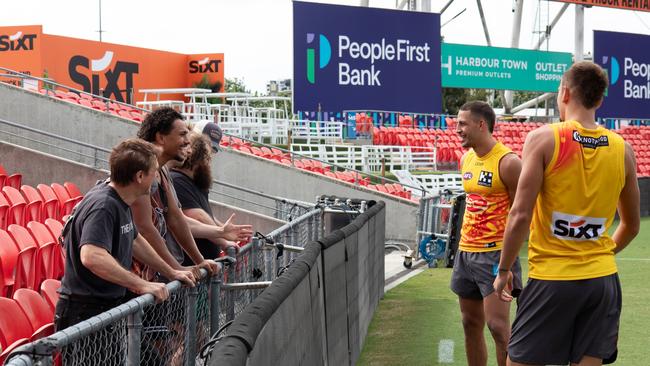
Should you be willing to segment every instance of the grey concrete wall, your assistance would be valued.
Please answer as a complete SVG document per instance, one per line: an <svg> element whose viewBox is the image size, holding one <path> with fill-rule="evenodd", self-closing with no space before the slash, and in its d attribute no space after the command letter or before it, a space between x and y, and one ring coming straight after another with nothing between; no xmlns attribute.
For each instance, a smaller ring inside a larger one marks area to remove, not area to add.
<svg viewBox="0 0 650 366"><path fill-rule="evenodd" d="M413 242L415 238L418 205L410 201L336 181L319 175L286 167L267 160L233 151L226 150L218 154L213 163L215 178L235 185L277 196L309 202L314 202L317 195L335 195L345 197L378 200L386 201L387 219L386 238L408 242ZM109 149L122 139L135 136L139 124L124 119L0 83L0 118L56 134L66 136L74 140ZM79 154L92 155L92 151L80 148L77 154L31 141L16 141L17 144L73 160L82 159L90 165L106 168L105 164L94 165L92 158L80 157ZM269 202L261 203L259 197L252 195L244 195L236 192L250 202L225 197L218 197L219 201L256 212L260 211L268 215L268 210L262 209L260 204L269 206ZM230 194L235 193L223 187L215 187L218 192ZM12 142L7 136L0 136L0 140ZM0 123L0 129L7 128ZM71 144L68 149L76 149Z"/></svg>
<svg viewBox="0 0 650 366"><path fill-rule="evenodd" d="M225 222L234 212L235 216L233 222L237 224L249 224L253 226L253 230L264 234L268 234L286 223L286 222L267 216L261 214L257 212L247 210L237 207L213 201L210 201L213 213L218 220Z"/></svg>
<svg viewBox="0 0 650 366"><path fill-rule="evenodd" d="M30 149L18 146L0 141L0 162L9 173L22 173L22 183L35 187L39 184L63 183L67 181L73 182L79 187L82 192L89 190L97 181L108 177L108 172L102 170L94 169L76 162L46 154Z"/></svg>
<svg viewBox="0 0 650 366"><path fill-rule="evenodd" d="M342 197L357 198L377 201L382 200L386 202L386 238L409 242L413 242L415 238L417 219L418 204L400 198L359 187L343 182L330 179L321 175L284 166L269 160L227 149L217 154L213 162L213 170L217 179L258 191L278 196L309 202L314 202L316 195L334 195ZM228 191L219 186L212 188L217 191ZM232 202L240 206L244 203Z"/></svg>

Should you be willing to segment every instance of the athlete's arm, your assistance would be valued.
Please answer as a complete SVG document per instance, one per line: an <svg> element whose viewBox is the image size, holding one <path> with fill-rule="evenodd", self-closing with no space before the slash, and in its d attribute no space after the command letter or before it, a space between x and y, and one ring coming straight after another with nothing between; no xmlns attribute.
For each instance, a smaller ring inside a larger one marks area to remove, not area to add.
<svg viewBox="0 0 650 366"><path fill-rule="evenodd" d="M625 143L625 184L620 194L618 204L618 213L620 217L620 223L612 237L613 240L616 244L615 253L622 251L634 238L638 234L640 227L640 196L636 171L636 163L633 148L627 143Z"/></svg>
<svg viewBox="0 0 650 366"><path fill-rule="evenodd" d="M503 301L509 301L513 298L508 294L504 294L503 290L508 283L509 272L528 233L529 228L536 199L542 185L545 167L553 153L554 145L553 131L548 128L541 128L528 133L523 149L523 158L521 174L518 183L514 202L508 217L499 267L499 273L494 283L495 291Z"/></svg>
<svg viewBox="0 0 650 366"><path fill-rule="evenodd" d="M207 225L215 225L221 227L224 225L220 223L215 218L210 216L206 211L200 208L192 208L190 209L183 209L183 213L188 217ZM234 247L238 249L238 247L235 243L222 238L206 238L211 242L219 246L220 248L225 249L229 246Z"/></svg>
<svg viewBox="0 0 650 366"><path fill-rule="evenodd" d="M513 202L514 202L516 190L522 167L521 161L515 153L504 155L499 164L499 173L500 177L506 188L509 196L510 205L512 206Z"/></svg>

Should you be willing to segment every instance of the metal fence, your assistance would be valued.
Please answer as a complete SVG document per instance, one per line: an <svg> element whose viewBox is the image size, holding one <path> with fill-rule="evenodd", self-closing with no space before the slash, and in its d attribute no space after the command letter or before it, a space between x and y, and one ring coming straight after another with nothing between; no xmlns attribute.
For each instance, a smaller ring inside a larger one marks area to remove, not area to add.
<svg viewBox="0 0 650 366"><path fill-rule="evenodd" d="M176 281L167 284L171 297L163 303L155 303L152 295L148 294L133 299L115 308L42 339L17 348L7 359L6 365L48 365L53 364L74 365L187 365L204 364L210 352L199 352L202 348L209 344L210 338L217 330L230 322L287 268L308 243L320 238L323 233L322 208L313 208L285 225L266 235L258 235L237 252L227 253L236 260L223 260L225 267L220 274L210 277L202 269L202 278L195 288L186 288ZM206 359L201 359L201 354L206 355Z"/></svg>

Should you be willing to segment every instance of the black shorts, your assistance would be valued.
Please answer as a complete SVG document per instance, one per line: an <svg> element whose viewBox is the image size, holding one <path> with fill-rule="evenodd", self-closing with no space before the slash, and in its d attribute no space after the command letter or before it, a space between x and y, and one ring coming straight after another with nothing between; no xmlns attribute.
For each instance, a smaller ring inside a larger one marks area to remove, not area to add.
<svg viewBox="0 0 650 366"><path fill-rule="evenodd" d="M480 300L488 296L494 292L493 283L498 273L498 269L501 251L500 250L485 252L467 252L459 250L455 260L452 274L450 287L452 291L462 298L475 299ZM513 286L512 295L517 297L521 291L523 286L519 259L517 258L512 268L513 278Z"/></svg>
<svg viewBox="0 0 650 366"><path fill-rule="evenodd" d="M558 364L579 363L584 355L602 359L604 364L616 361L619 321L622 303L620 284L617 273L608 276L591 279L566 281L554 281L530 279L520 297L508 350L509 357L513 361L526 364Z"/></svg>

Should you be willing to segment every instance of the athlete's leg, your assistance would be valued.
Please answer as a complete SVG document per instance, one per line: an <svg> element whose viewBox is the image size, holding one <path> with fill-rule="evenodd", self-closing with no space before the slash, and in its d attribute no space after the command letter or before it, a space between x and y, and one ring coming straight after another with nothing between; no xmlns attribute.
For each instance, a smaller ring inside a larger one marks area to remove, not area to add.
<svg viewBox="0 0 650 366"><path fill-rule="evenodd" d="M483 304L483 300L465 298L459 297L460 309L461 307L462 321L465 338L465 346L468 366L485 366L487 362L487 351L483 331L485 323Z"/></svg>
<svg viewBox="0 0 650 366"><path fill-rule="evenodd" d="M484 298L483 302L486 322L494 340L496 349L497 363L500 366L505 366L506 364L508 342L509 342L511 330L509 318L510 303L506 302L500 300L494 291L493 293Z"/></svg>

